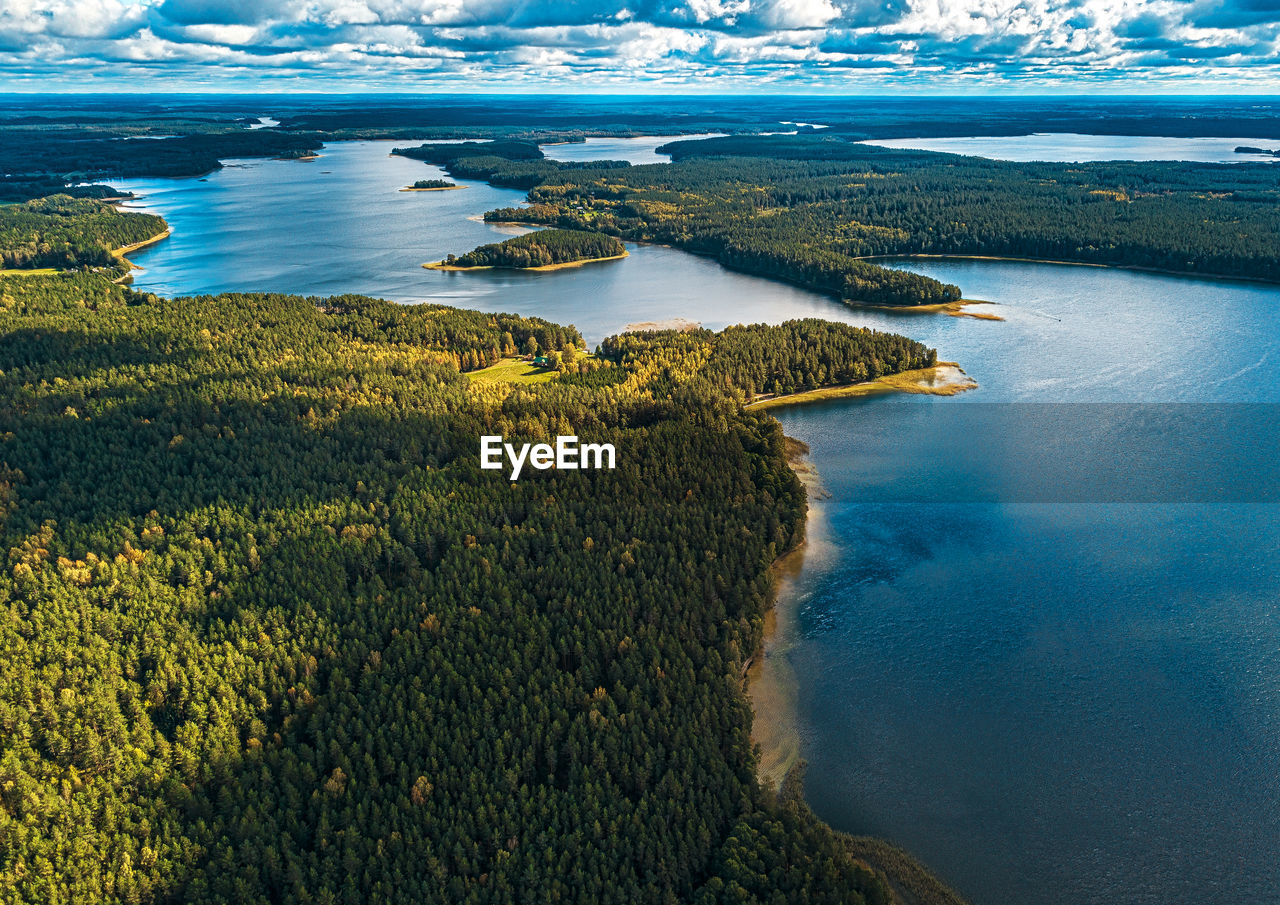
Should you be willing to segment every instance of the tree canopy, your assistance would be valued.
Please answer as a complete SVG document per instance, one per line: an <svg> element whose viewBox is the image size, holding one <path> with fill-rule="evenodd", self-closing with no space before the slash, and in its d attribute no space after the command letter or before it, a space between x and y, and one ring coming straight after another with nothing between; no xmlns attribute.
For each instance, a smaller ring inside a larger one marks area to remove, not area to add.
<svg viewBox="0 0 1280 905"><path fill-rule="evenodd" d="M801 537L805 501L774 419L741 409L745 388L907 366L933 354L907 340L819 322L610 339L590 368L567 369L545 383L471 385L464 373L530 342L548 350L581 344L576 331L535 319L365 299L248 295L169 299L134 292L96 273L0 278L0 420L6 432L0 471L0 886L9 902L806 902L887 903L887 883L794 798L780 800L757 786L741 667L758 645L771 591L770 564ZM530 473L515 483L478 467L478 436L493 433L534 442L567 432L618 448L616 470Z"/></svg>

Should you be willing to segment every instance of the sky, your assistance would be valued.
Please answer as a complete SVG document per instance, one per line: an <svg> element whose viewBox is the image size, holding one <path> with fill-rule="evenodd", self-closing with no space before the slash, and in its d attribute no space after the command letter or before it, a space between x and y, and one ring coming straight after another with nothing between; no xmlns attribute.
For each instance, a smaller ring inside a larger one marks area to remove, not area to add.
<svg viewBox="0 0 1280 905"><path fill-rule="evenodd" d="M431 91L467 90L678 93L700 91L851 94L885 89L916 93L1280 93L1280 0L695 0L140 0L0 0L0 91L88 90Z"/></svg>

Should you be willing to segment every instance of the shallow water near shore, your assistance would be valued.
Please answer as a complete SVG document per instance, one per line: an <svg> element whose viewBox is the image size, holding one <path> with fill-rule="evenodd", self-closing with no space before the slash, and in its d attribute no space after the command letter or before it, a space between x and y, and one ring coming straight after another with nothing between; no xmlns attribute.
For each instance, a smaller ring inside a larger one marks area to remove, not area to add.
<svg viewBox="0 0 1280 905"><path fill-rule="evenodd" d="M1062 265L938 260L893 263L960 285L968 297L992 301L1003 322L851 308L804 289L725 270L713 261L658 246L630 246L629 258L550 273L437 273L420 265L512 233L470 218L521 201L522 193L471 182L460 192L402 193L399 189L440 169L388 155L391 142L332 143L316 161L243 161L200 180L127 180L121 185L143 195L129 205L163 214L173 237L135 253L137 287L167 294L264 290L324 295L351 292L540 316L579 327L592 345L627 324L681 317L710 326L815 316L905 333L936 347L981 386L956 398L902 397L843 400L775 411L787 434L805 441L830 498L822 502L822 551L785 580L780 605L792 621L786 660L795 680L794 732L809 767L806 792L818 813L840 829L882 835L903 844L978 904L1280 902L1280 569L1280 524L1274 504L1094 501L937 502L917 476L934 473L955 421L925 418L906 433L885 406L954 406L975 403L1280 403L1280 291L1277 287ZM1003 477L1020 468L1023 486L1037 454L1027 437L996 430L971 440L986 453L967 464L974 480L999 491ZM891 502L867 503L867 487L902 490ZM1193 477L1213 478L1214 460Z"/></svg>

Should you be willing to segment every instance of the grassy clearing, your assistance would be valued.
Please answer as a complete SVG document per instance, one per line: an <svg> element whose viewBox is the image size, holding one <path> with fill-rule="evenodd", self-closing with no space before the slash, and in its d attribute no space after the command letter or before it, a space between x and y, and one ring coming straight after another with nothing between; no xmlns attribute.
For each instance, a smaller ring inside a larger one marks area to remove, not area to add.
<svg viewBox="0 0 1280 905"><path fill-rule="evenodd" d="M533 384L549 382L557 376L557 372L551 369L536 367L530 363L518 358L509 358L487 368L469 372L467 374L473 386L480 387L499 384Z"/></svg>
<svg viewBox="0 0 1280 905"><path fill-rule="evenodd" d="M61 271L55 268L19 269L12 268L0 268L0 277L15 276L45 276L59 273Z"/></svg>

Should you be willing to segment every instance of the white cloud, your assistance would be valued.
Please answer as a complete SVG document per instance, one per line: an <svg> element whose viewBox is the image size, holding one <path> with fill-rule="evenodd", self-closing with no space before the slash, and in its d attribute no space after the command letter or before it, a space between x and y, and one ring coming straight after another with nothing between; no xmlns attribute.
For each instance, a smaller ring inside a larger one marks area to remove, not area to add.
<svg viewBox="0 0 1280 905"><path fill-rule="evenodd" d="M427 66L500 85L538 77L593 86L610 78L752 84L772 75L821 83L829 66L881 71L885 77L915 83L935 75L959 84L974 80L1039 79L1050 85L1071 78L1100 81L1113 78L1228 79L1251 70L1250 81L1276 78L1280 26L1252 0L1240 0L1240 6L1196 0L526 0L0 0L0 66L19 77L101 75L125 63L169 63L188 72L225 66L273 77L293 70L410 78Z"/></svg>

